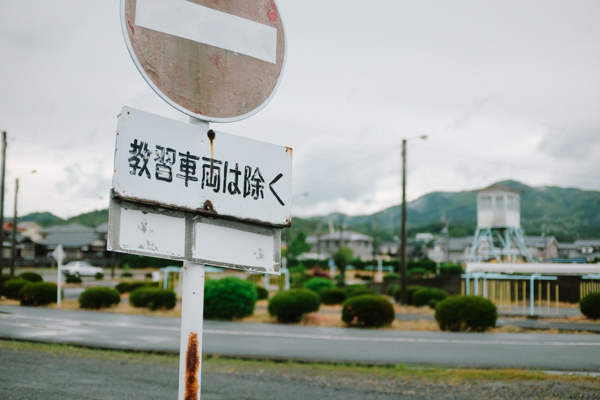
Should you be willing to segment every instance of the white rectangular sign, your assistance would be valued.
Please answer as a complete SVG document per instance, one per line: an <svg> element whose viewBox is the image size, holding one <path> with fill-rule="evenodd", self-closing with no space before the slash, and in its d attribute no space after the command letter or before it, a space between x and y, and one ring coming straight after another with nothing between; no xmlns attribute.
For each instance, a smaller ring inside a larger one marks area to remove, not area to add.
<svg viewBox="0 0 600 400"><path fill-rule="evenodd" d="M273 274L279 274L281 267L281 237L279 228L256 225L235 221L201 216L195 213L166 209L162 207L134 203L112 196L109 212L108 250L175 260L189 261L195 263Z"/></svg>
<svg viewBox="0 0 600 400"><path fill-rule="evenodd" d="M130 108L124 107L119 117L114 165L113 188L116 196L138 202L153 204L255 223L281 227L291 225L291 195L292 149L229 134L166 118Z"/></svg>
<svg viewBox="0 0 600 400"><path fill-rule="evenodd" d="M141 27L202 43L243 54L272 63L276 63L277 32L276 28L223 12L185 0L137 0L136 5L135 24Z"/></svg>

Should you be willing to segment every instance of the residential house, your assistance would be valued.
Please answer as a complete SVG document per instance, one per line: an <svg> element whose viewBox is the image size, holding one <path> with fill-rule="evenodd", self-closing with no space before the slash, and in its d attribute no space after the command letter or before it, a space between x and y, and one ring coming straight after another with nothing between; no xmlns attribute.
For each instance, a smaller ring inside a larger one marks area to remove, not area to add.
<svg viewBox="0 0 600 400"><path fill-rule="evenodd" d="M76 224L50 227L41 231L44 237L40 244L45 245L49 255L60 243L65 251L65 262L76 260L86 260L100 266L109 265L110 261L110 257L109 253L106 249L106 239L104 233L99 233L96 229Z"/></svg>
<svg viewBox="0 0 600 400"><path fill-rule="evenodd" d="M345 246L351 249L354 256L366 261L373 259L373 239L366 235L351 231L345 231L341 232L336 232L320 236L308 236L306 242L311 245L310 253L318 255L315 258L328 258L338 250L341 246Z"/></svg>

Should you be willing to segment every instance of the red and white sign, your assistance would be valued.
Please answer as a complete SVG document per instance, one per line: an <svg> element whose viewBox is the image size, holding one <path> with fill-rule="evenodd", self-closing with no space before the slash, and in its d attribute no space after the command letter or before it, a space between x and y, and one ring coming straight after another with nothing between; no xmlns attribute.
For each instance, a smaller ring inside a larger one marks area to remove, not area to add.
<svg viewBox="0 0 600 400"><path fill-rule="evenodd" d="M262 109L272 98L282 78L286 55L286 43L283 23L274 0L245 0L227 1L205 0L122 0L122 27L126 43L133 60L143 77L162 98L178 110L198 119L214 122L230 122L247 118Z"/></svg>

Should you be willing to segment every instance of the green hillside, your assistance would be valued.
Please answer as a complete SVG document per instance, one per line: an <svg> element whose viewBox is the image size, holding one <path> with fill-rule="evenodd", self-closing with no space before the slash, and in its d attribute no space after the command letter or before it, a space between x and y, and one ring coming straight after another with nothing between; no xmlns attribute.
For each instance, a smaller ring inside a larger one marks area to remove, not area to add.
<svg viewBox="0 0 600 400"><path fill-rule="evenodd" d="M527 235L541 235L544 218L546 222L548 235L556 236L559 241L568 242L579 238L600 237L600 192L550 186L546 187L531 187L515 181L502 181L493 184L516 188L526 191L521 196L521 221ZM439 233L443 227L441 219L444 214L450 221L450 236L457 237L472 235L476 227L476 192L464 191L460 192L435 192L427 194L414 201L407 204L408 235L411 236L419 232ZM399 235L401 219L401 206L393 206L376 214L377 222L377 234L380 240L392 240L394 236ZM373 236L373 215L367 215L351 217L332 213L332 219L337 230L343 219L347 228ZM322 221L322 233L328 233L327 217L293 218L292 235L301 230L309 234L316 234L319 221Z"/></svg>
<svg viewBox="0 0 600 400"><path fill-rule="evenodd" d="M516 188L526 191L521 196L521 224L529 236L541 235L544 220L547 226L547 234L556 236L559 241L568 242L581 238L600 237L600 192L551 186L543 187L531 187L515 181L504 181L493 184ZM476 227L476 193L471 191L460 192L435 192L427 194L408 204L408 233L410 237L419 232L439 233L443 227L441 219L444 214L450 221L450 236L457 237L472 235ZM289 234L293 236L302 231L310 235L315 234L320 230L322 234L328 233L328 219L331 218L337 231L342 223L349 229L373 236L373 225L374 215L351 216L335 213L328 216L301 218L294 217L291 230L285 229L283 233L283 240L287 240ZM83 214L64 220L47 212L29 214L19 218L19 221L33 221L44 227L74 223L94 227L108 221L108 210L104 209ZM394 206L376 213L377 225L377 235L380 240L391 240L400 232L401 206Z"/></svg>

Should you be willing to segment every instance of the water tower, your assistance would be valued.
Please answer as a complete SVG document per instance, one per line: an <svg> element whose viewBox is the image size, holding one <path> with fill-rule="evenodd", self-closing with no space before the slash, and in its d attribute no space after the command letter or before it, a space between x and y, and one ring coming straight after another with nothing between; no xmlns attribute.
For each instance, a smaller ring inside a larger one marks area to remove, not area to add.
<svg viewBox="0 0 600 400"><path fill-rule="evenodd" d="M469 258L469 261L476 262L485 261L493 259L500 263L515 263L519 258L528 262L534 262L524 242L524 232L520 224L520 194L522 190L501 186L491 186L477 191L477 227Z"/></svg>

